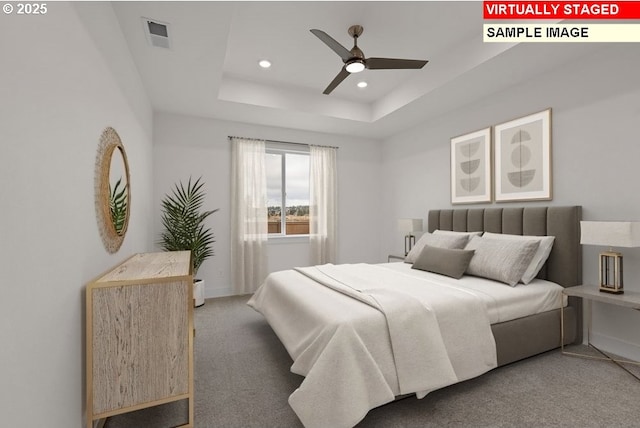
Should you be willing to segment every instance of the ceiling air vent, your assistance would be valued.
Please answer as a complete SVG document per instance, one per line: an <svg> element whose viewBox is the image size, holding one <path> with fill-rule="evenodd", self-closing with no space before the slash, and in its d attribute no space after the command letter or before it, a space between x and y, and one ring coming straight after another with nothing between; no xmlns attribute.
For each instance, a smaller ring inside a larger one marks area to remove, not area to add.
<svg viewBox="0 0 640 428"><path fill-rule="evenodd" d="M146 18L143 17L142 20L146 36L148 41L151 46L158 47L168 49L170 48L170 43L169 34L170 28L168 23L164 23L159 21Z"/></svg>

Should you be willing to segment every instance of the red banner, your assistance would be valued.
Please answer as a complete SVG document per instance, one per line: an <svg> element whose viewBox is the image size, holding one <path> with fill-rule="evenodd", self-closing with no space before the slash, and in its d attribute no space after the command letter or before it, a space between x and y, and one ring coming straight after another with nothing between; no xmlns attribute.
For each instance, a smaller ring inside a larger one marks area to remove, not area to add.
<svg viewBox="0 0 640 428"><path fill-rule="evenodd" d="M640 1L562 1L553 2L547 1L483 1L483 16L485 20L507 20L530 19L555 19L604 20L618 20L622 19L629 20L640 19Z"/></svg>

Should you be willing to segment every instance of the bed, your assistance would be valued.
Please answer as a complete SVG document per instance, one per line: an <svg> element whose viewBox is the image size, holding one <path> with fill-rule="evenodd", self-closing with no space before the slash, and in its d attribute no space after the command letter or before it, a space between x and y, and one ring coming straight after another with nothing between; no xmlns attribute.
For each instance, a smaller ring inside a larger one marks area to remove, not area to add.
<svg viewBox="0 0 640 428"><path fill-rule="evenodd" d="M582 209L578 206L560 207L492 208L433 210L428 212L428 231L484 232L513 235L554 236L553 247L544 265L530 284L511 287L486 279L466 275L459 279L413 269L406 262L375 265L327 265L276 272L269 276L249 301L250 306L262 313L293 359L291 371L305 377L299 388L290 395L289 404L306 427L352 427L364 418L369 410L409 394L422 398L431 391L478 376L497 367L559 347L561 339L561 306L564 307L564 344L581 341L581 313L579 301L562 295L562 288L581 284L580 222ZM525 303L534 309L523 309Z"/></svg>

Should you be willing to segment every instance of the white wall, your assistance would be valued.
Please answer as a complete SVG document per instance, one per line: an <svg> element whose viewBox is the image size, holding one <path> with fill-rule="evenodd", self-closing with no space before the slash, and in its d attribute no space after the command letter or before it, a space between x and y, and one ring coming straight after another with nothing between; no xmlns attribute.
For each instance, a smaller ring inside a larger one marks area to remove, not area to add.
<svg viewBox="0 0 640 428"><path fill-rule="evenodd" d="M426 220L427 210L450 207L450 159L449 138L552 107L552 149L553 199L550 205L582 205L584 220L640 220L640 199L638 195L637 163L640 158L640 145L637 138L640 119L640 80L636 77L640 65L640 47L632 44L621 45L605 45L596 56L587 56L519 85L425 123L385 141L383 147L383 194L387 196L383 205L384 230L383 253L401 251L403 244L393 220L400 217L421 217ZM614 352L640 361L640 313L604 305L594 305L594 342ZM625 257L625 288L640 292L640 249L623 250ZM597 283L597 253L602 249L584 246L584 283ZM545 205L545 202L493 204L499 206Z"/></svg>
<svg viewBox="0 0 640 428"><path fill-rule="evenodd" d="M230 178L231 146L227 136L236 136L338 146L339 202L339 231L338 258L340 262L379 262L380 236L378 232L381 219L379 211L380 190L380 144L374 141L349 137L246 124L233 122L184 116L167 113L157 113L154 117L154 220L156 240L162 230L159 210L161 198L170 191L174 183L202 176L207 190L206 209L220 208L219 212L210 217L208 224L216 235L215 256L203 264L197 275L205 280L207 297L233 294L230 277ZM309 264L308 242L287 239L286 241L271 242L269 246L269 270L274 271Z"/></svg>
<svg viewBox="0 0 640 428"><path fill-rule="evenodd" d="M0 213L0 353L2 386L0 393L3 425L26 427L84 427L84 285L100 273L133 253L150 249L150 226L148 222L151 204L151 111L130 58L110 5L94 3L92 12L82 4L49 3L47 16L23 16L0 14L0 51L3 57L0 72L0 186L2 198ZM99 138L105 126L113 126L122 138L131 165L132 209L130 227L122 248L116 255L108 255L100 240L94 208L94 165Z"/></svg>

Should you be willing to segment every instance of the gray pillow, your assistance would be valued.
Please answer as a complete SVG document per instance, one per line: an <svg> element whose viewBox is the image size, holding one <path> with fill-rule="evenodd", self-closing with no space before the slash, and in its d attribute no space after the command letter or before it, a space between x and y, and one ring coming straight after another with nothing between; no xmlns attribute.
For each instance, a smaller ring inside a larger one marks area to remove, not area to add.
<svg viewBox="0 0 640 428"><path fill-rule="evenodd" d="M531 240L522 241L516 240L501 240L482 237L473 237L464 249L476 251L467 269L466 273L476 276L487 278L506 283L511 286L515 286L521 279L536 252L539 245L539 241Z"/></svg>
<svg viewBox="0 0 640 428"><path fill-rule="evenodd" d="M528 267L525 271L521 279L521 283L528 284L533 280L541 269L548 258L552 249L555 238L554 236L525 236L506 234L496 234L487 232L482 236L491 239L503 239L518 240L522 241L527 240L534 240L539 242L538 248Z"/></svg>
<svg viewBox="0 0 640 428"><path fill-rule="evenodd" d="M412 266L412 268L444 275L458 279L463 276L474 254L474 250L452 249L433 247L426 244L415 262Z"/></svg>
<svg viewBox="0 0 640 428"><path fill-rule="evenodd" d="M436 235L429 233L425 233L412 248L405 259L405 263L414 263L426 245L434 247L454 249L464 249L470 237L463 235Z"/></svg>

